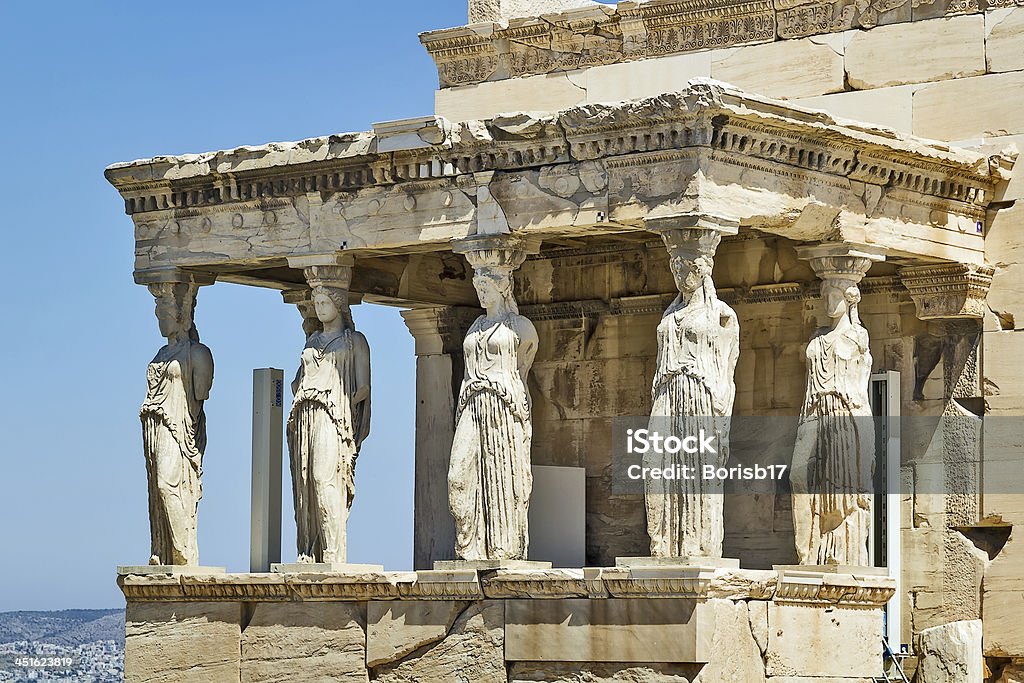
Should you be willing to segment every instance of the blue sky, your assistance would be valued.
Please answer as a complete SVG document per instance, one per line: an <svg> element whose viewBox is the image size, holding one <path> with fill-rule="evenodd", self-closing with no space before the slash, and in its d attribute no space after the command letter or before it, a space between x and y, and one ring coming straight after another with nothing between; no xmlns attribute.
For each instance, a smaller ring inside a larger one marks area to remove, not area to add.
<svg viewBox="0 0 1024 683"><path fill-rule="evenodd" d="M107 0L103 2L0 3L0 74L4 265L2 360L4 391L0 392L0 545L0 611L122 606L114 566L146 562L149 550L145 474L137 412L144 393L145 367L162 343L148 292L132 282L133 234L121 200L101 175L107 164L160 154L196 152L370 128L372 123L432 113L436 71L416 37L419 32L465 24L466 0L270 3L135 3ZM213 396L207 403L209 442L199 522L201 561L243 572L248 566L251 374L254 367L283 367L290 378L303 343L298 313L274 291L220 284L201 290L196 324L217 360ZM400 569L411 566L414 396L414 345L396 309L365 305L355 308L356 325L367 335L373 352L374 424L359 461L356 498L349 526L349 559ZM295 557L290 495L286 490L284 558Z"/></svg>

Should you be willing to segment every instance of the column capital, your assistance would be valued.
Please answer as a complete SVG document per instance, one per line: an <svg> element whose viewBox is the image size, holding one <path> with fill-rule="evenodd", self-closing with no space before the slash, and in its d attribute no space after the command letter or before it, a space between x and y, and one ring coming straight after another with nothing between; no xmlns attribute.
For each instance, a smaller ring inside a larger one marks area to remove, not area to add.
<svg viewBox="0 0 1024 683"><path fill-rule="evenodd" d="M670 232L690 230L715 232L720 235L734 235L738 233L739 221L735 219L710 214L693 212L687 212L678 214L664 215L651 214L644 221L644 229L664 235Z"/></svg>
<svg viewBox="0 0 1024 683"><path fill-rule="evenodd" d="M523 236L506 233L504 234L491 234L475 235L452 241L452 251L457 254L463 254L475 269L484 267L516 269L523 263L528 255L539 253L540 238Z"/></svg>
<svg viewBox="0 0 1024 683"><path fill-rule="evenodd" d="M982 319L986 311L985 301L992 282L995 269L991 266L980 264L950 263L939 263L900 268L898 272L901 280L908 290L916 305L917 317L923 320L966 318Z"/></svg>
<svg viewBox="0 0 1024 683"><path fill-rule="evenodd" d="M303 270L304 276L310 287L329 287L347 291L351 285L354 256L336 251L327 253L299 255L286 257L289 267Z"/></svg>
<svg viewBox="0 0 1024 683"><path fill-rule="evenodd" d="M723 235L734 235L738 233L738 221L722 217L699 213L684 213L668 216L659 216L645 220L645 228L660 235L667 249L672 256L692 260L702 257L713 259Z"/></svg>
<svg viewBox="0 0 1024 683"><path fill-rule="evenodd" d="M183 284L199 286L212 285L216 280L216 274L200 271L187 270L175 267L153 269L137 270L133 273L135 284L146 285L171 284Z"/></svg>
<svg viewBox="0 0 1024 683"><path fill-rule="evenodd" d="M304 269L316 266L343 266L352 267L354 264L354 257L350 254L336 251L327 253L313 254L308 254L286 257L289 267L297 269Z"/></svg>
<svg viewBox="0 0 1024 683"><path fill-rule="evenodd" d="M885 257L885 250L879 247L848 242L822 242L820 243L798 247L796 251L799 258L809 261L817 276L824 280L834 279L851 281L857 284L865 276L873 263L883 261Z"/></svg>
<svg viewBox="0 0 1024 683"><path fill-rule="evenodd" d="M419 356L453 353L461 351L464 336L472 323L482 313L479 308L451 306L408 309L401 312L404 321L415 341L415 354Z"/></svg>

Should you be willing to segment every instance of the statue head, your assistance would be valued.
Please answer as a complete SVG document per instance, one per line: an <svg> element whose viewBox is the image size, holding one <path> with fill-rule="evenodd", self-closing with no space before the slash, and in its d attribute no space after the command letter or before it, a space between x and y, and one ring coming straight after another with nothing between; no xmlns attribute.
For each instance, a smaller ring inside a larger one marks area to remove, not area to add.
<svg viewBox="0 0 1024 683"><path fill-rule="evenodd" d="M678 291L687 298L702 288L706 289L710 295L714 297L714 287L711 277L714 265L714 254L721 240L721 234L714 230L695 228L675 228L662 231L662 238L670 254L669 264Z"/></svg>
<svg viewBox="0 0 1024 683"><path fill-rule="evenodd" d="M858 285L865 276L873 262L881 260L883 256L877 248L869 247L861 247L851 248L847 243L824 243L819 245L803 248L804 254L801 258L808 258L815 273L821 280L821 296L824 302L826 314L836 326L846 315L853 324L860 324L857 308L861 298L861 293Z"/></svg>
<svg viewBox="0 0 1024 683"><path fill-rule="evenodd" d="M848 314L853 322L858 322L857 305L861 299L861 294L856 280L841 278L827 278L821 284L821 295L825 303L826 314L831 319L836 320Z"/></svg>
<svg viewBox="0 0 1024 683"><path fill-rule="evenodd" d="M157 283L149 285L149 289L155 300L155 314L157 318L161 335L169 340L173 340L186 335L194 341L198 341L198 334L193 323L193 315L196 299L197 287L186 283Z"/></svg>
<svg viewBox="0 0 1024 683"><path fill-rule="evenodd" d="M478 296L481 306L487 309L492 309L504 305L511 310L517 310L513 292L513 279L511 269L496 267L481 267L475 271L473 278L473 284Z"/></svg>
<svg viewBox="0 0 1024 683"><path fill-rule="evenodd" d="M670 258L670 266L676 286L681 294L689 295L694 293L704 285L705 278L710 277L713 269L713 260L709 256L675 253Z"/></svg>
<svg viewBox="0 0 1024 683"><path fill-rule="evenodd" d="M482 307L490 310L503 307L510 312L519 312L514 296L514 286L513 271L522 264L526 256L525 250L517 248L503 248L489 247L469 250L464 253L474 270L473 283Z"/></svg>
<svg viewBox="0 0 1024 683"><path fill-rule="evenodd" d="M312 303L317 319L325 325L331 324L341 317L343 327L351 327L351 323L347 291L342 289L320 285L313 288L312 293Z"/></svg>

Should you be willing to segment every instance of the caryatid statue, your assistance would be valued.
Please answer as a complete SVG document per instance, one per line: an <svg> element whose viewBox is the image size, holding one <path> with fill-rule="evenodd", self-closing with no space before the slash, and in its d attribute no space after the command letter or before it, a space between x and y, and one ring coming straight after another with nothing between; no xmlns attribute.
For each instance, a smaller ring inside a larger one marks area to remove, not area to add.
<svg viewBox="0 0 1024 683"><path fill-rule="evenodd" d="M200 343L193 316L198 285L189 281L150 283L149 288L155 299L160 332L168 340L147 368L147 394L140 411L148 481L151 540L150 565L198 565L197 520L198 503L202 496L201 478L206 439L204 404L212 387L214 372L213 356L209 348Z"/></svg>
<svg viewBox="0 0 1024 683"><path fill-rule="evenodd" d="M670 253L670 267L679 293L659 322L657 366L652 389L652 411L649 429L665 437L674 436L680 439L715 435L715 452L646 453L643 466L690 473L690 478L664 479L645 479L645 498L652 557L723 557L724 499L721 480L701 478L704 465L723 466L728 458L729 430L735 395L734 375L739 353L739 325L735 312L718 298L712 277L713 259L723 233L713 228L699 227L663 230L661 235Z"/></svg>
<svg viewBox="0 0 1024 683"><path fill-rule="evenodd" d="M799 562L805 565L870 565L868 549L872 518L872 481L875 458L874 428L868 392L872 367L868 332L859 319L858 306L861 296L858 285L874 261L883 259L879 251L838 243L832 243L799 249L799 256L808 259L821 281L821 295L830 324L817 330L806 347L807 370L805 396L801 410L791 471L794 528Z"/></svg>
<svg viewBox="0 0 1024 683"><path fill-rule="evenodd" d="M307 342L302 352L299 370L292 386L294 399L287 422L287 430L297 531L298 562L345 564L347 519L354 495L355 464L362 443L370 431L370 352L365 336L355 330L349 307L349 288L352 271L351 265L308 266L304 271L311 288L311 303L322 328L317 330L307 325Z"/></svg>
<svg viewBox="0 0 1024 683"><path fill-rule="evenodd" d="M528 549L528 511L532 487L531 452L532 429L531 400L526 381L538 347L538 335L532 322L520 314L513 294L513 271L523 263L527 252L522 243L508 236L485 236L457 242L454 250L464 254L474 270L473 283L485 313L473 322L464 340L465 372L458 398L455 432L448 473L449 503L456 527L456 557L466 560L526 560Z"/></svg>

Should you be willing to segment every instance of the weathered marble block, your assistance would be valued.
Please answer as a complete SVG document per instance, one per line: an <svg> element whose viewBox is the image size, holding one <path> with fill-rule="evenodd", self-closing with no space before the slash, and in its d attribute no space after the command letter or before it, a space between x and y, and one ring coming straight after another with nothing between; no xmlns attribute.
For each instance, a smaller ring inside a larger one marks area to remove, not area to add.
<svg viewBox="0 0 1024 683"><path fill-rule="evenodd" d="M236 602L198 602L140 602L127 604L126 617L125 680L140 683L197 682L239 680L242 605Z"/></svg>
<svg viewBox="0 0 1024 683"><path fill-rule="evenodd" d="M273 681L310 683L323 682L365 683L368 679L365 667L366 653L366 615L364 603L260 603L255 605L251 618L241 635L241 683L269 683Z"/></svg>

